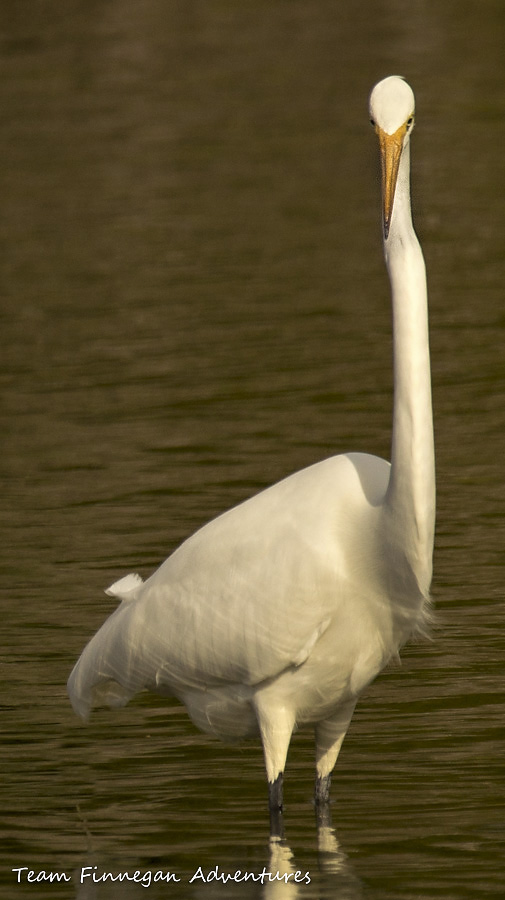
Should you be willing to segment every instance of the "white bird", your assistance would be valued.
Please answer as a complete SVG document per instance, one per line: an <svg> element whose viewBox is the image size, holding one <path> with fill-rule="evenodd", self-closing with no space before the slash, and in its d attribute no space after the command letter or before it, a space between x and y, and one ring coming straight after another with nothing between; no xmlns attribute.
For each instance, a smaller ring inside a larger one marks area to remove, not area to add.
<svg viewBox="0 0 505 900"><path fill-rule="evenodd" d="M426 619L429 606L435 514L435 481L425 265L412 223L410 204L410 141L414 120L414 95L406 81L393 75L376 84L370 96L370 117L381 144L384 253L392 291L394 346L394 399L391 462L361 452L337 455L294 474L211 521L183 543L145 583L136 575L127 575L106 592L123 601L87 645L69 677L68 688L73 708L86 719L93 704L123 705L142 688L180 699L197 727L228 742L260 735L262 739L272 816L282 809L283 774L292 733L298 726L314 725L316 746L316 804L328 803L331 774L360 694Z"/></svg>

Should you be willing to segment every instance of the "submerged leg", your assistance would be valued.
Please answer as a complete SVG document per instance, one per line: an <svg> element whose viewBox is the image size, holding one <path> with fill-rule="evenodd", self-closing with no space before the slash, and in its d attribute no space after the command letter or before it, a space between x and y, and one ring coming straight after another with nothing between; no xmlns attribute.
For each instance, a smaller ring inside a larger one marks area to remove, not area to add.
<svg viewBox="0 0 505 900"><path fill-rule="evenodd" d="M329 800L329 794L328 796L328 800L322 801L315 799L315 814L316 826L318 831L318 835L326 830L327 831L332 829L332 823L331 806Z"/></svg>
<svg viewBox="0 0 505 900"><path fill-rule="evenodd" d="M315 730L316 738L316 763L315 800L316 806L321 807L329 803L331 779L331 775L352 717L355 706L354 700L339 708L337 712L331 717L318 723Z"/></svg>

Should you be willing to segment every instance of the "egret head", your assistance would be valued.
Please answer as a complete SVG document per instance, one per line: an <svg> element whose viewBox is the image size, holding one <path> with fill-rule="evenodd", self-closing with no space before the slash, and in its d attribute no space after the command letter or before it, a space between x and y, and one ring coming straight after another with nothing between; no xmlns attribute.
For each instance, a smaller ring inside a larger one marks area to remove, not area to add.
<svg viewBox="0 0 505 900"><path fill-rule="evenodd" d="M391 220L397 179L401 155L414 124L415 98L412 90L405 80L398 76L390 76L377 83L370 94L369 109L371 121L379 138L381 157L384 237L387 241Z"/></svg>

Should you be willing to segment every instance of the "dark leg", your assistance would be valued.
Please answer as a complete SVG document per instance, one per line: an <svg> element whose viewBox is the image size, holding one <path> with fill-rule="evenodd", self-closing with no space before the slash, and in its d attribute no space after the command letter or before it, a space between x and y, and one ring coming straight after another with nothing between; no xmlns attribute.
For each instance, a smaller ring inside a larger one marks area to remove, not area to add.
<svg viewBox="0 0 505 900"><path fill-rule="evenodd" d="M271 836L283 837L284 830L283 825L283 774L281 772L273 782L268 782L269 798L270 824L270 832Z"/></svg>
<svg viewBox="0 0 505 900"><path fill-rule="evenodd" d="M341 746L350 723L356 701L346 703L337 710L332 717L317 723L315 730L316 740L316 765L315 800L317 815L321 819L324 806L328 807L330 800L330 794L331 774L335 765Z"/></svg>
<svg viewBox="0 0 505 900"><path fill-rule="evenodd" d="M332 824L331 805L329 804L317 805L315 808L315 814L316 826L319 832L322 830L332 830Z"/></svg>
<svg viewBox="0 0 505 900"><path fill-rule="evenodd" d="M316 776L315 787L315 794L314 794L316 806L321 806L329 803L330 796L331 774L323 777Z"/></svg>
<svg viewBox="0 0 505 900"><path fill-rule="evenodd" d="M330 791L331 775L323 777L316 777L314 797L315 801L315 806L316 822L318 829L323 828L331 828L332 824L330 803L329 799Z"/></svg>

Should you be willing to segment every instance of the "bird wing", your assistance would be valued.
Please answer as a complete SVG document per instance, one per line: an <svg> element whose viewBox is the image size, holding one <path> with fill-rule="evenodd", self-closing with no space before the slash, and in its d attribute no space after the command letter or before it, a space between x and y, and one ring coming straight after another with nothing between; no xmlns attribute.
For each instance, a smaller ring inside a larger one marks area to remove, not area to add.
<svg viewBox="0 0 505 900"><path fill-rule="evenodd" d="M156 687L184 684L184 688L227 683L257 684L275 676L288 667L303 665L318 639L326 629L338 603L339 585L344 568L328 518L328 488L319 487L321 474L313 467L287 479L214 520L186 541L145 584L144 611L149 620L150 636L148 644L154 648L158 643L153 634L154 627L166 649L157 651L163 659L156 675Z"/></svg>

